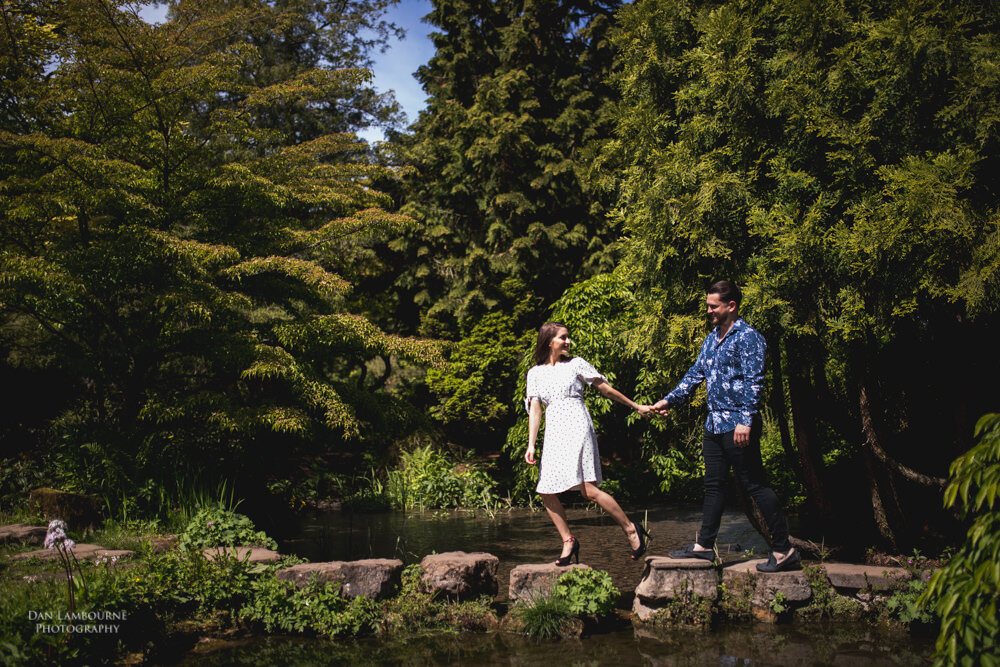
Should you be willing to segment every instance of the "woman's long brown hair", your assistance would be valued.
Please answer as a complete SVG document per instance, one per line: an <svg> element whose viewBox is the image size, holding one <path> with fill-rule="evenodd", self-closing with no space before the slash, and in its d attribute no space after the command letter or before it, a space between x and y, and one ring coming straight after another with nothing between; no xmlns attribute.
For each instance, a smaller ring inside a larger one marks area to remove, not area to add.
<svg viewBox="0 0 1000 667"><path fill-rule="evenodd" d="M547 363L549 359L549 347L550 343L557 333L559 329L564 328L569 329L564 324L557 322L547 322L540 327L535 348L533 355L533 359L536 365L541 365Z"/></svg>

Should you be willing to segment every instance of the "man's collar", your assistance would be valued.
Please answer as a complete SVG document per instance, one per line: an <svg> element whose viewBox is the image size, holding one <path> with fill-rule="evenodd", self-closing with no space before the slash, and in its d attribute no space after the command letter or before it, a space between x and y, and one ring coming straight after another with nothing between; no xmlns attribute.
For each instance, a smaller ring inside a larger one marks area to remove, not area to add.
<svg viewBox="0 0 1000 667"><path fill-rule="evenodd" d="M738 317L726 333L726 337L727 337L737 330L742 329L745 325L745 321L740 317ZM719 325L713 328L712 333L717 341L719 340Z"/></svg>

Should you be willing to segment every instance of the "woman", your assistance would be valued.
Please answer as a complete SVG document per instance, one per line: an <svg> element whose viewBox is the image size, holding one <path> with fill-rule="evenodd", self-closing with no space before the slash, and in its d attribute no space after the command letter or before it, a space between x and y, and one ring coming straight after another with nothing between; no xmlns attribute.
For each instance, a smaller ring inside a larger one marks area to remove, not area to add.
<svg viewBox="0 0 1000 667"><path fill-rule="evenodd" d="M632 559L637 559L645 553L649 536L642 526L629 520L614 498L598 488L602 478L597 444L592 421L583 399L585 383L594 386L602 395L630 407L645 416L651 413L650 406L640 406L616 390L588 363L581 358L569 356L570 341L568 328L561 323L549 322L540 327L534 353L535 366L527 373L527 394L525 405L529 415L529 440L525 461L534 466L536 442L542 416L542 404L546 406L546 430L537 490L549 515L563 540L563 550L555 565L566 566L574 556L579 563L580 542L570 533L563 507L556 494L571 489L579 490L582 496L597 503L621 526L629 541Z"/></svg>

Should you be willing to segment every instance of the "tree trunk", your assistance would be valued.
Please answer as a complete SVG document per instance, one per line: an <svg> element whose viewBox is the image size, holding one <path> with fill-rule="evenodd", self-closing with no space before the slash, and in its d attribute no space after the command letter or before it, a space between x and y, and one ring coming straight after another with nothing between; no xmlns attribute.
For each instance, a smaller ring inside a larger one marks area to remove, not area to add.
<svg viewBox="0 0 1000 667"><path fill-rule="evenodd" d="M772 342L768 344L767 351L770 358L770 365L772 373L772 385L769 398L770 408L777 420L781 443L787 463L793 470L798 479L803 479L802 469L792 442L785 403L785 396L784 379L781 362L781 341L779 336L775 334Z"/></svg>
<svg viewBox="0 0 1000 667"><path fill-rule="evenodd" d="M825 517L832 518L836 515L826 494L822 478L822 468L816 425L816 416L815 393L810 379L809 368L803 363L792 365L789 375L789 386L796 447L798 452L802 474L808 490L810 499ZM806 360L810 358L800 346L794 346L789 349L798 359Z"/></svg>

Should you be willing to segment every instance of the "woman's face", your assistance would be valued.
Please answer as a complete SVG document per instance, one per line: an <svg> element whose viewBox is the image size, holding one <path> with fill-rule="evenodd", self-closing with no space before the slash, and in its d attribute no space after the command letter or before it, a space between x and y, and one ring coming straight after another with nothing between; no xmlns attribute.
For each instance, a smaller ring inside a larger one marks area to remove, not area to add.
<svg viewBox="0 0 1000 667"><path fill-rule="evenodd" d="M560 327L557 331L555 336L550 340L550 352L559 355L568 355L571 343L568 330L564 327Z"/></svg>

